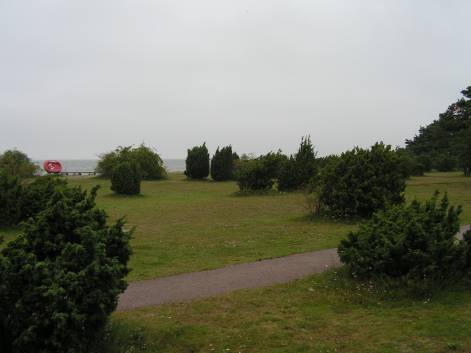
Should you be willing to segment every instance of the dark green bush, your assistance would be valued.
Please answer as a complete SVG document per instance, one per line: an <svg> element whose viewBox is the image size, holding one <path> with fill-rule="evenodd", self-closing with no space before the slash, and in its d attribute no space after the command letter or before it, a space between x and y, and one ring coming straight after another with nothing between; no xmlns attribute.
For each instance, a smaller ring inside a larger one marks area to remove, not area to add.
<svg viewBox="0 0 471 353"><path fill-rule="evenodd" d="M134 195L140 193L141 179L140 175L139 170L136 164L132 162L122 162L114 167L111 177L111 190L118 194Z"/></svg>
<svg viewBox="0 0 471 353"><path fill-rule="evenodd" d="M425 171L426 171L426 167L423 163L421 158L417 156L412 154L412 153L405 149L398 149L396 150L401 160L400 167L403 171L404 177L417 176L423 176Z"/></svg>
<svg viewBox="0 0 471 353"><path fill-rule="evenodd" d="M274 183L270 171L270 166L266 164L263 160L256 160L251 160L241 161L238 166L236 175L237 181L239 187L242 192L263 191L267 191L271 189Z"/></svg>
<svg viewBox="0 0 471 353"><path fill-rule="evenodd" d="M221 150L217 149L211 161L211 178L216 181L224 181L233 179L234 169L234 160L237 155L233 154L231 145L223 148Z"/></svg>
<svg viewBox="0 0 471 353"><path fill-rule="evenodd" d="M406 284L429 283L437 284L461 277L466 269L465 253L469 246L462 241L458 241L455 236L459 229L459 216L461 208L450 207L446 194L439 204L436 193L431 200L424 204L414 201L409 205L397 205L374 214L371 220L361 225L358 231L352 232L339 244L338 251L342 262L348 265L351 272L356 276L368 278L390 278Z"/></svg>
<svg viewBox="0 0 471 353"><path fill-rule="evenodd" d="M270 178L274 179L278 178L283 165L288 158L285 154L284 155L280 149L276 152L270 152L264 155L254 158L258 160L262 163L266 173L270 176Z"/></svg>
<svg viewBox="0 0 471 353"><path fill-rule="evenodd" d="M438 171L442 172L446 172L455 170L457 166L457 162L455 157L449 155L443 154L442 155L436 156L435 159L435 167Z"/></svg>
<svg viewBox="0 0 471 353"><path fill-rule="evenodd" d="M7 174L2 170L0 170L0 226L13 226L18 224L22 217L21 202L21 198L23 194L23 188L17 176L11 176Z"/></svg>
<svg viewBox="0 0 471 353"><path fill-rule="evenodd" d="M0 170L2 170L8 175L22 178L26 178L33 177L38 168L30 159L26 154L20 151L16 150L8 150L0 155Z"/></svg>
<svg viewBox="0 0 471 353"><path fill-rule="evenodd" d="M34 216L44 209L51 198L58 188L63 188L67 186L67 182L65 179L52 175L47 175L45 176L37 177L30 183L25 185L20 199L21 215L21 219L24 220Z"/></svg>
<svg viewBox="0 0 471 353"><path fill-rule="evenodd" d="M310 189L317 194L317 200L318 204L316 208L318 212L335 218L343 218L370 217L375 211L383 209L388 205L397 204L403 202L403 194L406 178L401 167L401 158L390 146L386 146L382 143L377 143L369 150L357 148L347 152L336 158L330 158L329 162L312 181Z"/></svg>
<svg viewBox="0 0 471 353"><path fill-rule="evenodd" d="M123 230L123 220L107 227L105 212L95 207L96 188L89 195L78 188L57 188L46 208L25 223L23 234L9 243L0 253L0 352L8 353L87 353L95 340L101 338L103 328L111 312L116 308L118 296L127 287L124 279L128 272L127 264L130 254L129 240L131 234Z"/></svg>
<svg viewBox="0 0 471 353"><path fill-rule="evenodd" d="M201 146L196 146L191 149L188 149L188 152L186 160L186 166L185 175L190 178L195 179L201 179L205 178L209 176L210 164L208 150L205 143Z"/></svg>
<svg viewBox="0 0 471 353"><path fill-rule="evenodd" d="M298 151L295 156L286 160L282 165L278 177L278 189L282 191L289 191L305 187L316 174L317 169L316 156L314 149L309 136L302 138Z"/></svg>
<svg viewBox="0 0 471 353"><path fill-rule="evenodd" d="M102 177L110 178L113 172L113 168L119 164L125 162L129 162L134 164L137 166L141 179L146 180L156 180L165 178L167 174L161 158L153 149L142 144L138 147L129 146L125 147L119 147L113 151L101 155L96 170Z"/></svg>

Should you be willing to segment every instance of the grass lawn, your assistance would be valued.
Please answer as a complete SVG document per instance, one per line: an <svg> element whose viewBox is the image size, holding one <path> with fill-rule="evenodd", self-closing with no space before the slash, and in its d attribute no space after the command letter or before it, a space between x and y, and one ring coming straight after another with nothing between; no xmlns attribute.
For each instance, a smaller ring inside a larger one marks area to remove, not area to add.
<svg viewBox="0 0 471 353"><path fill-rule="evenodd" d="M232 294L186 304L170 305L113 314L107 335L103 339L99 353L166 352L326 352L364 353L413 352L471 352L471 292L461 289L453 289L424 300L416 300L392 296L352 282L333 271L288 284L262 289L236 292ZM135 280L211 268L336 246L341 238L356 225L331 222L323 219L308 219L303 193L243 197L233 196L237 188L234 182L187 181L181 174L171 174L169 180L142 183L143 196L133 197L116 196L109 191L109 181L93 178L70 178L71 182L88 188L96 184L102 185L97 202L114 218L126 215L130 226L137 225L133 246L130 280ZM471 178L465 178L456 173L433 173L409 180L406 192L407 200L429 198L435 190L447 191L452 203L464 205L462 223L471 223ZM17 229L0 232L10 240L18 233Z"/></svg>
<svg viewBox="0 0 471 353"><path fill-rule="evenodd" d="M112 193L109 188L109 181L95 178L71 178L72 183L79 184L88 188L96 184L102 185L97 201L99 206L104 208L112 218L126 215L130 226L137 225L132 245L134 253L130 265L133 270L129 277L131 281L135 280L222 267L229 264L249 262L256 260L321 249L335 247L349 229L353 229L354 225L343 224L325 220L312 220L308 218L303 193L298 193L258 196L233 196L238 189L236 182L189 181L181 174L171 174L169 180L142 183L142 196L119 196Z"/></svg>
<svg viewBox="0 0 471 353"><path fill-rule="evenodd" d="M340 239L356 225L338 223L323 219L309 219L305 203L305 196L301 193L291 193L263 196L234 196L238 186L233 182L189 181L181 174L170 174L170 178L164 181L144 182L142 186L142 196L132 197L114 195L110 190L108 180L84 177L69 178L71 183L89 188L97 184L102 186L97 199L98 205L106 210L112 219L126 215L130 226L137 225L132 244L134 253L130 265L132 269L129 281L221 267L230 264L247 262L326 248L336 247ZM471 223L471 178L466 178L457 173L433 173L423 177L414 177L408 183L406 194L408 200L429 198L435 190L448 191L451 202L464 205L463 223ZM15 237L19 230L1 230L7 241Z"/></svg>
<svg viewBox="0 0 471 353"><path fill-rule="evenodd" d="M400 353L471 352L471 291L457 289L438 294L432 298L412 300L399 296L385 297L384 293L367 285L360 286L333 271L294 282L263 289L240 291L232 294L186 304L170 305L114 314L99 353L149 352L176 353L205 352L251 352L264 353L287 352Z"/></svg>

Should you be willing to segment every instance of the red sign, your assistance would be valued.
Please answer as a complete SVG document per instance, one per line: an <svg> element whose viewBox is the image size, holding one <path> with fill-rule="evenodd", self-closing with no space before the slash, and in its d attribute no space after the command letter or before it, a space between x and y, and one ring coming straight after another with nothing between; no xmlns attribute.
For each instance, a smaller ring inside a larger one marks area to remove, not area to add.
<svg viewBox="0 0 471 353"><path fill-rule="evenodd" d="M62 166L60 162L55 160L46 160L45 162L44 160L43 166L44 170L48 173L53 173L58 174L56 173L61 173L62 170Z"/></svg>

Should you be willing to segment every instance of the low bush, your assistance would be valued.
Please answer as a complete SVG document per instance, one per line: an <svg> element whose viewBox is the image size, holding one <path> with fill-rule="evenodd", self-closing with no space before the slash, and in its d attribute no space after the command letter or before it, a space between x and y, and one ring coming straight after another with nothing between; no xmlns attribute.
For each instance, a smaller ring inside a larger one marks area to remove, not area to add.
<svg viewBox="0 0 471 353"><path fill-rule="evenodd" d="M191 149L188 149L187 154L185 175L190 178L195 179L203 179L209 176L210 167L209 154L205 143L200 146L196 146Z"/></svg>
<svg viewBox="0 0 471 353"><path fill-rule="evenodd" d="M130 256L130 233L123 230L124 221L120 220L108 227L105 212L95 207L96 188L89 195L78 188L59 188L53 194L46 208L25 223L23 233L14 240L8 243L0 253L0 351L6 353L84 353L89 352L93 342L99 338L111 312L116 308L118 296L127 287L124 279L128 272L127 263Z"/></svg>
<svg viewBox="0 0 471 353"><path fill-rule="evenodd" d="M368 150L358 148L348 151L337 157L330 157L328 162L320 171L317 177L312 180L309 190L317 194L318 204L316 208L319 213L335 218L343 218L370 217L375 211L383 209L387 206L402 203L404 199L403 194L405 187L406 177L401 166L401 158L390 146L386 146L382 143L377 143Z"/></svg>
<svg viewBox="0 0 471 353"><path fill-rule="evenodd" d="M338 251L341 261L347 264L352 274L361 278L368 278L393 279L399 283L420 287L427 287L431 284L435 285L460 278L470 268L471 262L466 263L466 253L469 254L470 242L458 241L455 236L459 229L459 216L462 207L450 207L446 194L439 203L437 192L431 199L423 204L415 200L409 205L397 205L374 214L371 220L361 225L358 231L352 232L339 244Z"/></svg>
<svg viewBox="0 0 471 353"><path fill-rule="evenodd" d="M0 169L0 226L13 226L18 224L22 217L21 200L23 193L23 188L18 178L18 177L8 175L7 173Z"/></svg>
<svg viewBox="0 0 471 353"><path fill-rule="evenodd" d="M122 162L114 167L111 177L111 190L118 194L133 195L140 193L141 179L138 167L135 163L131 162Z"/></svg>
<svg viewBox="0 0 471 353"><path fill-rule="evenodd" d="M237 181L240 191L244 192L263 191L267 191L271 189L274 183L271 175L269 166L262 160L249 160L240 162L237 171Z"/></svg>
<svg viewBox="0 0 471 353"><path fill-rule="evenodd" d="M143 144L137 147L130 146L124 147L119 147L112 151L101 155L96 170L102 177L111 178L114 168L118 165L124 162L127 162L135 164L139 172L141 180L156 180L165 178L167 174L161 158L153 149Z"/></svg>
<svg viewBox="0 0 471 353"><path fill-rule="evenodd" d="M225 146L220 151L219 147L218 147L211 161L211 178L216 181L225 181L233 179L234 169L234 160L236 156L238 160L238 156L233 154L231 146Z"/></svg>
<svg viewBox="0 0 471 353"><path fill-rule="evenodd" d="M264 155L261 155L255 159L259 160L262 163L265 170L269 177L273 179L277 179L284 164L288 159L288 158L285 154L284 155L280 149L276 152L270 152Z"/></svg>
<svg viewBox="0 0 471 353"><path fill-rule="evenodd" d="M38 170L38 166L35 165L26 154L20 151L16 150L8 150L0 155L0 170L3 170L7 175L14 176L22 178L28 178L33 177L37 170Z"/></svg>

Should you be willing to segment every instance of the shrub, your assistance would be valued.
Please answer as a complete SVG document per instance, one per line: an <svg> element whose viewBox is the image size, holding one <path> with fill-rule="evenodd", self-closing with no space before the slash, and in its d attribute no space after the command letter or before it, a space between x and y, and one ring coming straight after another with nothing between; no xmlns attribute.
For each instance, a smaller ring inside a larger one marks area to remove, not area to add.
<svg viewBox="0 0 471 353"><path fill-rule="evenodd" d="M278 189L284 191L289 191L301 188L305 186L309 183L309 180L315 176L317 168L316 161L316 154L315 152L309 136L302 138L299 149L295 156L285 161L281 166L280 172L278 176Z"/></svg>
<svg viewBox="0 0 471 353"><path fill-rule="evenodd" d="M312 181L311 189L317 193L318 205L318 212L336 218L370 217L374 211L383 209L388 205L397 204L403 202L403 194L406 179L401 168L401 160L397 153L391 149L391 146L386 146L382 143L377 143L369 150L357 148L347 152L336 158L330 158L329 162L320 172L317 178Z"/></svg>
<svg viewBox="0 0 471 353"><path fill-rule="evenodd" d="M242 192L253 191L267 191L271 189L273 185L273 181L270 174L270 169L268 165L262 160L247 160L240 163L237 170L237 180L239 188Z"/></svg>
<svg viewBox="0 0 471 353"><path fill-rule="evenodd" d="M62 188L56 190L46 208L25 224L23 234L7 244L0 254L0 351L7 353L31 353L35 352L50 353L87 353L93 341L101 337L101 332L111 312L116 308L118 296L127 287L124 279L128 272L127 264L130 254L129 240L131 234L123 230L123 219L111 226L107 226L105 212L95 207L96 188L89 195L78 188Z"/></svg>
<svg viewBox="0 0 471 353"><path fill-rule="evenodd" d="M38 177L30 183L25 185L20 199L21 215L21 219L24 220L34 216L44 209L46 205L58 188L63 188L67 186L67 181L64 179L57 176L49 175Z"/></svg>
<svg viewBox="0 0 471 353"><path fill-rule="evenodd" d="M285 154L284 155L280 149L276 152L270 152L264 155L255 158L262 162L267 173L268 173L270 177L275 179L278 178L282 166L288 158Z"/></svg>
<svg viewBox="0 0 471 353"><path fill-rule="evenodd" d="M209 176L209 154L205 143L201 146L196 146L191 149L188 149L188 152L186 160L186 166L185 175L193 179L201 179L205 178Z"/></svg>
<svg viewBox="0 0 471 353"><path fill-rule="evenodd" d="M423 158L417 157L419 156L414 155L405 149L398 149L396 150L401 160L400 167L403 171L403 175L406 177L415 176L423 176L426 170L426 166L422 163Z"/></svg>
<svg viewBox="0 0 471 353"><path fill-rule="evenodd" d="M119 194L135 195L140 193L140 189L141 179L140 174L138 168L136 164L132 162L122 162L114 167L111 177L111 190Z"/></svg>
<svg viewBox="0 0 471 353"><path fill-rule="evenodd" d="M218 181L224 181L233 179L234 168L234 164L235 156L239 156L233 154L231 145L223 148L221 150L217 149L211 161L211 176L213 180Z"/></svg>
<svg viewBox="0 0 471 353"><path fill-rule="evenodd" d="M21 218L21 204L20 200L23 193L23 188L18 178L18 177L8 175L4 170L0 170L0 226L12 226L18 224Z"/></svg>
<svg viewBox="0 0 471 353"><path fill-rule="evenodd" d="M456 160L457 159L452 156L444 154L437 156L435 159L435 167L438 171L442 172L446 172L455 170L457 165Z"/></svg>
<svg viewBox="0 0 471 353"><path fill-rule="evenodd" d="M4 170L5 173L11 176L16 176L22 178L26 178L33 177L38 168L30 159L26 154L20 151L16 150L8 150L0 155L0 169Z"/></svg>
<svg viewBox="0 0 471 353"><path fill-rule="evenodd" d="M418 283L436 283L458 278L462 275L466 265L464 257L466 247L463 241L458 242L455 236L459 229L459 216L462 208L450 206L446 196L437 204L437 192L431 199L424 204L414 201L409 205L397 205L374 214L372 219L360 226L358 231L350 233L347 239L341 242L338 249L341 261L349 266L351 272L361 277L391 278L406 283L414 285Z"/></svg>
<svg viewBox="0 0 471 353"><path fill-rule="evenodd" d="M142 144L138 147L129 146L125 147L119 147L112 151L101 155L96 170L102 177L111 178L114 167L123 162L128 162L133 163L137 166L141 179L146 180L154 180L166 178L166 171L161 158L153 149Z"/></svg>

